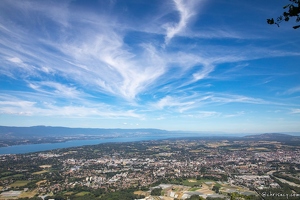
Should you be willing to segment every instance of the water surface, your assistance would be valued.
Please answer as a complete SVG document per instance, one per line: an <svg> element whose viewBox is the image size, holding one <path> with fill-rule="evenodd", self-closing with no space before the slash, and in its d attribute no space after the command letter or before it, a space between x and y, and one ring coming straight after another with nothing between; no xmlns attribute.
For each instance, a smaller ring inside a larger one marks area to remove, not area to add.
<svg viewBox="0 0 300 200"><path fill-rule="evenodd" d="M115 138L109 139L89 140L73 140L60 143L50 143L36 144L18 145L6 147L1 147L0 150L0 155L3 154L19 154L35 152L50 150L62 148L74 147L88 145L94 145L103 143L118 142L130 142L148 140L153 140L164 139L169 138L166 136L147 136L143 137L131 137Z"/></svg>

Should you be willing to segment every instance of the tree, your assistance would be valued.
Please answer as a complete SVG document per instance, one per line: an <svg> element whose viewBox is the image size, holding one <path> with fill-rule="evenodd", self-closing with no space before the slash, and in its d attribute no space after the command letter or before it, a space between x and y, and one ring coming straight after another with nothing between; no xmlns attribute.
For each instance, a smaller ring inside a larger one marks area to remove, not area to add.
<svg viewBox="0 0 300 200"><path fill-rule="evenodd" d="M212 189L214 191L217 193L219 193L219 191L221 187L220 185L214 185Z"/></svg>
<svg viewBox="0 0 300 200"><path fill-rule="evenodd" d="M273 25L271 24L276 24L279 28L279 24L283 21L289 21L289 19L294 17L296 18L296 22L300 23L300 0L290 0L291 3L283 7L283 9L288 9L288 11L282 12L284 13L275 20L273 18L269 19L267 19L267 23ZM297 26L293 26L294 29L300 28L300 25L295 25Z"/></svg>
<svg viewBox="0 0 300 200"><path fill-rule="evenodd" d="M162 191L162 188L156 188L151 191L151 195L156 196L160 196Z"/></svg>

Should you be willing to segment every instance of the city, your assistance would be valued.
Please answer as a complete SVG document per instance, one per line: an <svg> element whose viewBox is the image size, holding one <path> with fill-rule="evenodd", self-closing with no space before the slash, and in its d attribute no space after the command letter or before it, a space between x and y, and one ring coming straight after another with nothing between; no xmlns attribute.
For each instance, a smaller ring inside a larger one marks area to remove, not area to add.
<svg viewBox="0 0 300 200"><path fill-rule="evenodd" d="M264 140L258 141L254 140L230 138L221 140L209 138L189 138L185 139L155 140L149 141L118 143L109 143L90 146L76 147L28 154L2 155L0 164L1 174L1 193L0 199L21 198L64 199L107 199L111 195L126 191L134 195L127 199L163 199L170 200L191 198L195 196L206 199L235 199L234 195L240 198L257 199L272 199L275 195L279 196L288 195L289 199L299 199L300 189L300 146L296 146L287 142ZM161 189L159 195L153 195L157 189Z"/></svg>

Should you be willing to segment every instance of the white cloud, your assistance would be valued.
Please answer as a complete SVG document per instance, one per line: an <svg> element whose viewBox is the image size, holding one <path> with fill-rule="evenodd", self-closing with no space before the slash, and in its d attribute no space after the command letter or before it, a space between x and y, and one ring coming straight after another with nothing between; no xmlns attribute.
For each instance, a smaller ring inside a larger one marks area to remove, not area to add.
<svg viewBox="0 0 300 200"><path fill-rule="evenodd" d="M126 100L133 101L141 94L150 88L167 83L174 83L169 87L181 87L206 78L222 63L253 59L257 58L258 53L251 57L251 52L258 52L250 48L244 53L238 48L228 51L228 47L216 46L202 46L196 49L187 49L187 51L175 53L156 48L154 44L140 44L140 50L138 51L130 47L123 41L126 34L126 30L119 31L115 23L108 23L111 16L106 16L80 11L73 15L69 13L67 4L61 7L60 12L66 11L67 15L55 15L56 11L52 8L50 3L50 9L44 14L45 6L38 10L39 15L44 15L55 23L61 24L61 19L65 20L65 29L71 28L77 34L71 33L66 34L66 30L62 29L58 29L53 34L54 39L48 39L46 33L36 38L26 36L23 29L14 27L8 24L4 27L10 32L15 29L15 37L18 44L23 44L17 48L17 51L8 52L12 55L9 58L10 62L19 63L23 62L24 70L28 73L22 73L25 77L32 76L47 78L43 73L62 76L95 91L111 95L120 97ZM169 40L186 27L188 22L195 13L197 1L189 1L175 0L174 2L180 14L180 20L177 26L169 26L168 36ZM40 8L35 8L35 4L26 3L27 9L35 11ZM17 45L11 40L8 42L3 40L3 44L8 47ZM9 76L16 73L10 72L6 70L5 73ZM260 57L267 55L259 51ZM168 73L176 69L176 73ZM72 91L67 90L72 97ZM20 58L19 53L25 54ZM78 26L75 22L79 23L82 26ZM271 56L277 56L272 52ZM47 50L52 48L52 52ZM27 56L27 60L22 58ZM190 77L191 71L194 71ZM61 90L58 87L57 92ZM33 65L27 63L35 63ZM158 88L162 90L165 88Z"/></svg>
<svg viewBox="0 0 300 200"><path fill-rule="evenodd" d="M31 16L36 16L41 15L45 16L56 23L58 23L62 26L67 26L68 24L68 19L69 11L68 13L69 0L65 1L53 2L49 1L45 2L35 1L23 1L16 3L12 1L7 1L3 0L2 2L5 6L10 7L14 7L19 12L25 13L25 16L31 19L33 21L38 19Z"/></svg>
<svg viewBox="0 0 300 200"><path fill-rule="evenodd" d="M225 94L221 94L215 93L217 94L212 94L212 96L210 100L215 103L227 104L228 103L240 103L257 104L274 104L271 102L269 102L262 99L258 98L249 97L241 95Z"/></svg>
<svg viewBox="0 0 300 200"><path fill-rule="evenodd" d="M176 8L179 13L180 17L179 21L176 25L172 24L169 24L165 25L165 27L167 31L165 39L165 43L168 44L171 39L177 34L183 30L187 25L190 19L194 14L195 16L195 7L196 1L192 0L188 1L182 0L173 0L175 4Z"/></svg>
<svg viewBox="0 0 300 200"><path fill-rule="evenodd" d="M288 94L292 94L300 92L300 86L296 86L298 87L294 87L290 89L289 89L284 93Z"/></svg>
<svg viewBox="0 0 300 200"><path fill-rule="evenodd" d="M72 70L77 81L88 83L92 85L100 87L99 89L128 100L132 100L149 85L164 73L165 64L162 59L156 51L157 50L150 45L143 45L143 52L140 54L133 54L129 52L123 42L121 37L112 30L110 32L102 35L94 36L97 38L93 38L93 33L89 34L89 39L79 46L76 44L65 44L62 49L66 54L71 56L77 61L72 64L78 68ZM70 74L70 71L63 70L65 74Z"/></svg>
<svg viewBox="0 0 300 200"><path fill-rule="evenodd" d="M121 119L125 118L125 119L129 118L144 119L144 115L138 114L133 110L121 110L104 104L96 103L91 102L79 105L66 105L62 106L54 103L57 102L45 102L29 101L22 100L18 98L10 96L2 96L0 99L0 114L21 115L44 116L61 116L69 118L95 116L101 118L110 118ZM6 99L10 99L9 101Z"/></svg>
<svg viewBox="0 0 300 200"><path fill-rule="evenodd" d="M183 102L183 99L176 98L169 96L167 96L161 99L156 103L152 105L154 108L161 109L173 107L177 108L179 112L182 112L191 108L191 106L196 102L191 101L187 101Z"/></svg>
<svg viewBox="0 0 300 200"><path fill-rule="evenodd" d="M226 118L237 117L244 115L246 113L243 111L239 111L241 112L237 112L233 114L229 114L223 116Z"/></svg>
<svg viewBox="0 0 300 200"><path fill-rule="evenodd" d="M77 98L85 96L86 95L81 92L80 92L74 87L67 86L57 82L43 81L39 82L35 82L37 83L32 82L28 84L29 87L39 92L52 95L59 96L57 97Z"/></svg>
<svg viewBox="0 0 300 200"><path fill-rule="evenodd" d="M300 109L292 109L291 114L300 114Z"/></svg>
<svg viewBox="0 0 300 200"><path fill-rule="evenodd" d="M279 50L275 51L265 47L257 47L255 43L245 46L243 35L231 30L219 30L212 34L213 30L201 30L196 33L188 26L199 7L197 0L174 0L175 10L180 14L176 24L166 24L166 20L171 20L169 12L161 14L161 18L157 20L153 24L143 23L150 27L157 27L152 33L139 29L144 25L133 26L136 22L126 22L126 16L122 19L109 14L88 12L76 9L69 12L73 7L66 1L60 4L42 3L38 1L23 1L19 4L6 2L27 14L13 16L18 17L23 16L31 26L26 27L27 23L16 25L0 17L0 33L6 36L0 38L0 57L4 64L0 66L0 75L9 76L26 84L32 93L20 92L12 96L11 101L3 99L0 104L2 113L12 113L16 114L77 117L88 116L115 118L131 118L145 119L144 114L151 113L152 109L159 112L190 114L199 118L216 116L231 117L244 115L242 112L225 115L212 111L200 111L204 106L218 106L231 103L264 104L277 104L264 100L264 97L258 98L244 95L209 92L214 90L212 80L225 75L230 78L236 72L244 76L240 71L246 66L237 66L225 71L223 75L216 73L224 64L252 60L260 58L292 55L297 56L298 52ZM201 40L194 41L187 45L181 42L170 44L171 39L179 35L186 37L213 38L237 38L242 40L228 44L228 42L211 44ZM38 26L36 19L44 20L53 26L53 31L47 26ZM286 94L292 94L300 91L299 87L289 89ZM129 38L132 30L136 31L138 35L144 35L134 38ZM164 117L152 117L157 120L168 119ZM108 104L96 104L97 100L103 101ZM160 48L164 44L169 44L168 48ZM36 30L39 34L32 27L40 27L42 30ZM296 108L292 113L299 113ZM119 106L113 106L118 101Z"/></svg>
<svg viewBox="0 0 300 200"><path fill-rule="evenodd" d="M21 100L13 100L7 101L3 100L5 101L0 101L0 113L2 114L19 115L31 115L34 113L32 109L35 106L36 102L33 102Z"/></svg>
<svg viewBox="0 0 300 200"><path fill-rule="evenodd" d="M23 62L20 58L16 57L11 57L13 58L8 58L7 60L14 63L18 64L22 64Z"/></svg>
<svg viewBox="0 0 300 200"><path fill-rule="evenodd" d="M197 111L196 113L188 114L190 115L185 115L186 117L197 118L204 118L217 117L221 116L221 113L220 112L212 111Z"/></svg>
<svg viewBox="0 0 300 200"><path fill-rule="evenodd" d="M215 93L210 92L202 94L203 93L194 93L196 92L190 93L189 91L185 91L181 93L179 91L178 96L166 96L160 99L156 102L149 104L153 110L162 110L170 112L184 113L187 115L195 116L194 111L199 110L213 106L214 108L220 106L220 109L223 104L241 103L246 104L272 105L276 105L279 103L274 102L270 102L262 99L233 94ZM240 116L245 115L244 111L233 114L222 115L226 118ZM207 112L197 111L202 114L199 116L211 114L211 112L205 113ZM218 113L219 117L222 114ZM197 116L200 114L198 112Z"/></svg>
<svg viewBox="0 0 300 200"><path fill-rule="evenodd" d="M213 70L214 72L214 69L215 67L211 65L206 65L208 66L204 66L202 70L198 72L193 74L194 80L196 81L206 78Z"/></svg>

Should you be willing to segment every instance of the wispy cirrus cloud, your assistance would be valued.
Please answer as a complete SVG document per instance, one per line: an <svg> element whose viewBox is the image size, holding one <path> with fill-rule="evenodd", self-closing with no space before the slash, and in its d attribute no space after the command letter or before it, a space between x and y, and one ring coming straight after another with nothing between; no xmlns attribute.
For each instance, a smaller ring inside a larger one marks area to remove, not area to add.
<svg viewBox="0 0 300 200"><path fill-rule="evenodd" d="M300 54L288 45L281 43L277 46L265 35L256 34L261 32L244 31L239 20L234 21L229 8L225 14L216 7L209 1L201 0L177 0L145 2L141 3L117 1L90 3L74 1L55 2L23 1L17 4L13 1L3 0L0 6L0 77L0 112L11 115L82 117L111 118L158 119L163 120L185 118L224 118L245 117L250 109L264 108L268 110L276 109L291 110L298 107L296 94L300 91L298 86L290 82L288 87L281 81L290 75L297 76L298 70L290 66L291 72L284 70L282 58L287 57L295 61ZM294 95L281 99L273 93L274 90L287 91L283 94ZM237 8L234 2L219 3L215 6L221 5ZM266 80L273 80L267 84L255 84ZM204 1L208 6L204 10ZM248 9L246 2L243 8ZM293 112L298 113L296 108ZM288 66L288 62L283 63Z"/></svg>
<svg viewBox="0 0 300 200"><path fill-rule="evenodd" d="M109 20L107 16L87 13L83 11L73 15L67 11L68 15L59 15L55 18L55 10L50 8L45 15L43 9L36 6L32 5L32 10L37 11L36 15L50 19L52 23L57 23L60 25L60 19L66 20L64 28L55 30L57 31L51 34L55 37L49 39L46 32L38 36L38 40L30 36L24 36L24 30L19 28L15 32L16 41L21 45L18 51L4 52L12 55L8 60L12 63L22 65L27 74L42 77L51 74L57 76L62 76L75 82L88 86L94 90L123 98L130 101L135 101L138 95L144 92L149 88L159 84L182 82L176 87L185 86L206 78L216 69L217 65L228 62L235 62L243 60L256 59L258 55L250 56L250 52L257 52L257 49L253 50L241 51L238 47L236 50L224 51L226 47L218 46L206 46L177 53L167 51L148 43L141 43L138 52L123 41L126 34L125 30L120 31L115 27L114 23L105 23ZM195 13L196 1L189 2L176 0L175 3L177 9L181 14L179 25L170 29L169 33L170 39L186 26L188 22ZM16 46L12 39L8 42L3 40L4 46ZM69 27L78 34L66 33ZM7 25L6 29L10 32L16 28ZM169 72L176 70L177 73L173 75ZM62 6L62 9L68 10L68 6ZM259 53L260 56L266 53ZM34 50L39 48L39 52ZM183 83L181 80L187 80ZM27 7L30 7L29 2Z"/></svg>
<svg viewBox="0 0 300 200"><path fill-rule="evenodd" d="M292 109L291 114L300 114L300 109L296 108L298 109Z"/></svg>
<svg viewBox="0 0 300 200"><path fill-rule="evenodd" d="M74 69L80 74L84 74L85 79L84 80L80 77L76 77L78 82L82 80L85 82L98 87L99 89L128 100L132 100L149 85L164 73L166 65L155 48L150 45L142 45L142 53L136 54L129 52L119 35L118 36L113 30L111 33L105 34L100 37L95 35L94 40L88 40L79 46L76 44L72 45L66 44L63 50L66 54L71 55L74 60L77 60L72 64L78 68ZM89 34L90 38L94 34ZM82 66L86 66L83 70Z"/></svg>
<svg viewBox="0 0 300 200"><path fill-rule="evenodd" d="M115 108L110 105L84 100L86 101L73 102L75 103L67 105L65 104L60 106L59 102L49 101L48 97L43 96L37 97L32 97L28 100L23 100L25 96L24 94L19 98L15 96L8 95L4 95L0 96L0 113L3 114L17 115L36 116L61 116L69 118L78 117L83 117L94 116L99 117L120 119L123 118L129 118L144 119L144 116L135 112L135 110L129 109L125 109Z"/></svg>
<svg viewBox="0 0 300 200"><path fill-rule="evenodd" d="M296 86L296 87L291 88L286 91L285 94L290 94L299 93L300 91L300 86Z"/></svg>
<svg viewBox="0 0 300 200"><path fill-rule="evenodd" d="M184 115L184 117L193 118L200 118L198 119L206 118L219 117L223 114L222 113L214 111L196 111L198 112L194 112L187 115Z"/></svg>
<svg viewBox="0 0 300 200"><path fill-rule="evenodd" d="M20 58L16 57L10 57L12 58L8 58L7 60L13 63L20 64L24 63L23 62Z"/></svg>
<svg viewBox="0 0 300 200"><path fill-rule="evenodd" d="M185 29L191 17L196 14L195 8L196 6L197 1L192 0L192 1L177 0L173 0L176 7L176 9L179 13L179 22L176 24L168 24L164 25L164 26L166 30L165 44L168 44L173 37L181 31Z"/></svg>
<svg viewBox="0 0 300 200"><path fill-rule="evenodd" d="M170 96L167 96L161 99L156 103L152 105L154 108L161 109L161 110L167 107L174 107L178 108L179 111L182 112L185 110L186 110L190 109L195 102L191 101L187 101L183 102L183 100L178 98L174 98Z"/></svg>
<svg viewBox="0 0 300 200"><path fill-rule="evenodd" d="M96 90L116 95L128 100L134 99L138 93L144 90L146 86L151 84L158 76L164 73L164 67L163 63L159 63L161 59L155 51L156 50L149 45L142 46L143 52L140 54L131 53L128 48L124 43L122 34L109 25L104 23L86 24L82 22L86 28L83 32L81 28L77 30L82 34L79 36L72 36L72 41L71 43L62 31L61 36L58 40L50 40L42 37L37 41L32 38L25 38L21 33L16 37L26 45L22 46L24 52L29 52L23 56L31 57L39 67L34 67L36 72L40 71L44 73L49 73L58 74L72 79L84 85L88 84ZM25 65L23 61L17 57L19 53L15 51L10 53L15 56L7 60L13 63ZM90 14L85 13L78 13L84 18ZM13 45L11 40L6 46ZM39 52L34 51L35 48L40 48ZM75 26L77 25L70 22L70 26ZM76 20L82 17L75 16ZM60 31L54 34L60 35ZM47 65L52 67L46 67ZM29 69L26 71L29 73ZM52 49L52 51L47 50ZM57 20L59 21L60 17Z"/></svg>
<svg viewBox="0 0 300 200"><path fill-rule="evenodd" d="M234 94L218 93L217 94L213 94L210 99L212 102L217 103L223 104L234 103L238 103L255 104L277 104L277 102L273 102L269 101L259 98L255 98L247 96Z"/></svg>
<svg viewBox="0 0 300 200"><path fill-rule="evenodd" d="M227 118L238 117L246 114L245 113L244 111L240 111L238 112L237 112L233 114L225 114L224 117Z"/></svg>
<svg viewBox="0 0 300 200"><path fill-rule="evenodd" d="M43 81L35 83L33 82L28 84L30 88L31 88L37 91L37 92L44 93L50 95L54 95L61 98L61 97L68 98L77 98L82 97L87 95L77 90L76 87L68 86L62 84L57 82Z"/></svg>
<svg viewBox="0 0 300 200"><path fill-rule="evenodd" d="M185 93L180 93L176 96L166 96L162 98L157 101L148 105L154 110L171 110L174 112L181 113L187 115L195 115L192 113L203 111L203 108L222 108L223 105L228 104L242 104L265 105L276 105L279 103L275 102L267 101L262 99L249 97L248 96L238 95L219 93L212 93L210 92L202 94L198 93L189 94L186 90ZM219 114L213 116L222 116L227 118L245 115L245 111L240 111L233 114L223 114L220 112L215 112ZM201 113L205 115L205 112Z"/></svg>

